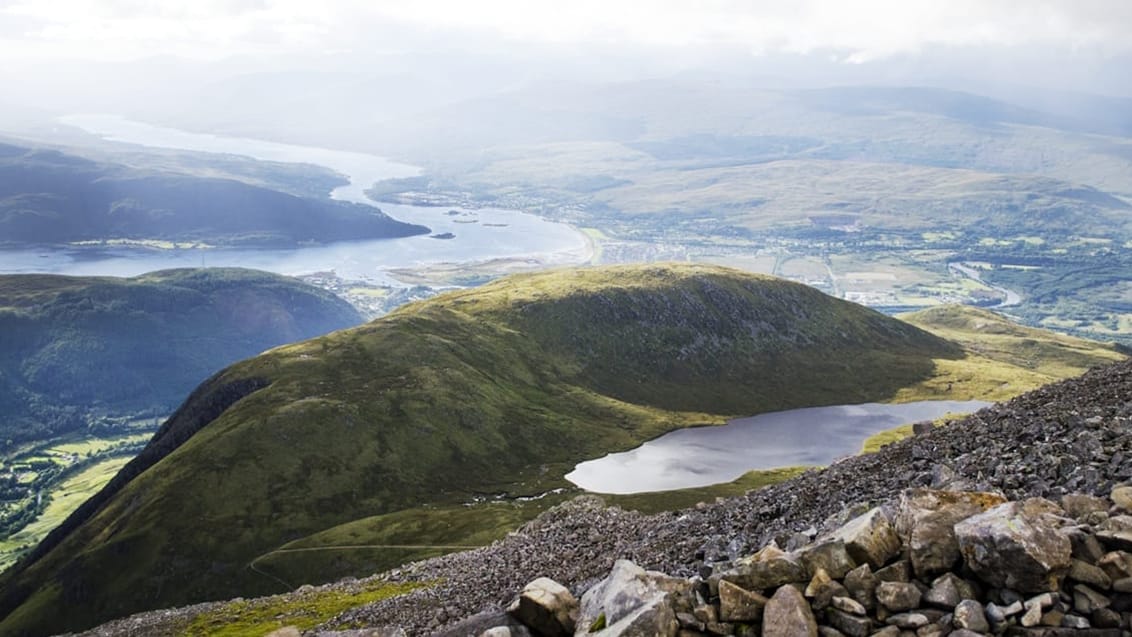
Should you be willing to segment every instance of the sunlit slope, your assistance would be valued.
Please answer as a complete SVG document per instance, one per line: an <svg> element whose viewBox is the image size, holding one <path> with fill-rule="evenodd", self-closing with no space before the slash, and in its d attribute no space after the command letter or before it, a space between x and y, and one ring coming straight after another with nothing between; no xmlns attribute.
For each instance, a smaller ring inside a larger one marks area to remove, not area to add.
<svg viewBox="0 0 1132 637"><path fill-rule="evenodd" d="M556 482L572 462L632 445L678 426L797 406L890 399L903 388L930 380L937 360L963 356L958 347L907 324L794 283L710 266L655 265L573 270L519 276L409 306L368 325L280 348L233 366L198 389L135 462L5 579L0 633L33 634L74 629L137 610L277 590L279 583L248 568L253 559L294 539L352 520L418 506L424 502L455 503L479 493L531 489L543 480ZM65 602L68 614L53 612Z"/></svg>

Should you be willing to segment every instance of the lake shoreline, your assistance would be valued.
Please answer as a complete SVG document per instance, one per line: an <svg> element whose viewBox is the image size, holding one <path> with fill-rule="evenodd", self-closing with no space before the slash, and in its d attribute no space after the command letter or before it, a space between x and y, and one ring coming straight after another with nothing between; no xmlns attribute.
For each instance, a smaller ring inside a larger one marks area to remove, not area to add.
<svg viewBox="0 0 1132 637"><path fill-rule="evenodd" d="M749 471L774 469L792 466L825 466L844 456L856 455L867 438L880 432L911 423L974 412L992 404L984 401L916 401L904 403L871 403L800 408L731 419L724 424L686 427L659 436L629 451L614 453L580 463L564 476L567 481L589 492L622 495L712 486L733 481ZM812 444L815 439L823 440L819 447Z"/></svg>

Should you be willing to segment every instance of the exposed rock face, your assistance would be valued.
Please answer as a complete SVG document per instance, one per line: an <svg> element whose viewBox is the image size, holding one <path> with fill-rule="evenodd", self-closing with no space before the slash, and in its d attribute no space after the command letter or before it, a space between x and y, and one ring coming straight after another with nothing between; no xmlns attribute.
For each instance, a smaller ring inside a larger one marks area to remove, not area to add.
<svg viewBox="0 0 1132 637"><path fill-rule="evenodd" d="M892 523L880 508L875 508L852 520L837 531L833 537L844 542L849 555L858 563L866 563L875 569L880 568L890 560L901 548L901 542Z"/></svg>
<svg viewBox="0 0 1132 637"><path fill-rule="evenodd" d="M516 619L529 627L537 634L549 637L565 637L573 634L578 613L578 602L568 589L548 578L543 577L533 581L526 586L515 601L508 609L508 613Z"/></svg>
<svg viewBox="0 0 1132 637"><path fill-rule="evenodd" d="M781 586L770 599L764 612L763 637L816 637L818 633L817 624L809 604L798 590L791 586Z"/></svg>
<svg viewBox="0 0 1132 637"><path fill-rule="evenodd" d="M661 573L646 571L628 560L618 560L607 578L590 589L582 598L576 634L581 635L593 634L634 636L675 635L678 628L676 613L691 610L691 583L680 578L670 577Z"/></svg>
<svg viewBox="0 0 1132 637"><path fill-rule="evenodd" d="M1064 514L1060 507L1045 499L1035 498L1024 501L1003 504L955 524L954 533L966 563L983 581L996 587L1012 589L1024 593L1036 593L1057 590L1060 579L1071 567L1071 543L1055 526L1043 523L1043 517Z"/></svg>
<svg viewBox="0 0 1132 637"><path fill-rule="evenodd" d="M897 519L897 528L905 540L913 569L918 577L927 577L949 571L961 556L954 532L954 526L956 522L1004 501L1001 496L988 493L960 493L927 489L917 489L903 494Z"/></svg>

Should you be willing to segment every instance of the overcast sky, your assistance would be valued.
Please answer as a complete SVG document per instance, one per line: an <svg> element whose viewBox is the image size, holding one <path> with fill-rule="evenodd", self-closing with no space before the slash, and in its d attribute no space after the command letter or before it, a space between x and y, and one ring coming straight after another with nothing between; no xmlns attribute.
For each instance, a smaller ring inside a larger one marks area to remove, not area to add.
<svg viewBox="0 0 1132 637"><path fill-rule="evenodd" d="M234 55L273 56L296 54L363 53L384 49L412 47L414 36L490 36L514 41L576 45L725 48L752 53L831 51L848 64L936 46L1035 46L1099 57L1128 53L1132 46L1132 0L638 0L212 0L174 1L128 0L0 0L0 53L7 62L47 57L118 60L157 55L216 59Z"/></svg>

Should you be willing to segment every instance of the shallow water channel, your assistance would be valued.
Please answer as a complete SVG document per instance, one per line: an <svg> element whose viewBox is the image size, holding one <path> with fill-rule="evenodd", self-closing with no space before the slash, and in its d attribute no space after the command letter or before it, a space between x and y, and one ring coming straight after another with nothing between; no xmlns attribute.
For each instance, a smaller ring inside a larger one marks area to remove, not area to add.
<svg viewBox="0 0 1132 637"><path fill-rule="evenodd" d="M724 425L683 429L668 433L629 451L611 454L578 464L565 479L591 492L623 494L697 487L733 481L748 471L793 466L827 465L842 456L858 453L865 439L874 434L905 424L976 411L991 404L981 401L922 401L902 404L875 403L808 408L769 413L733 420Z"/></svg>

